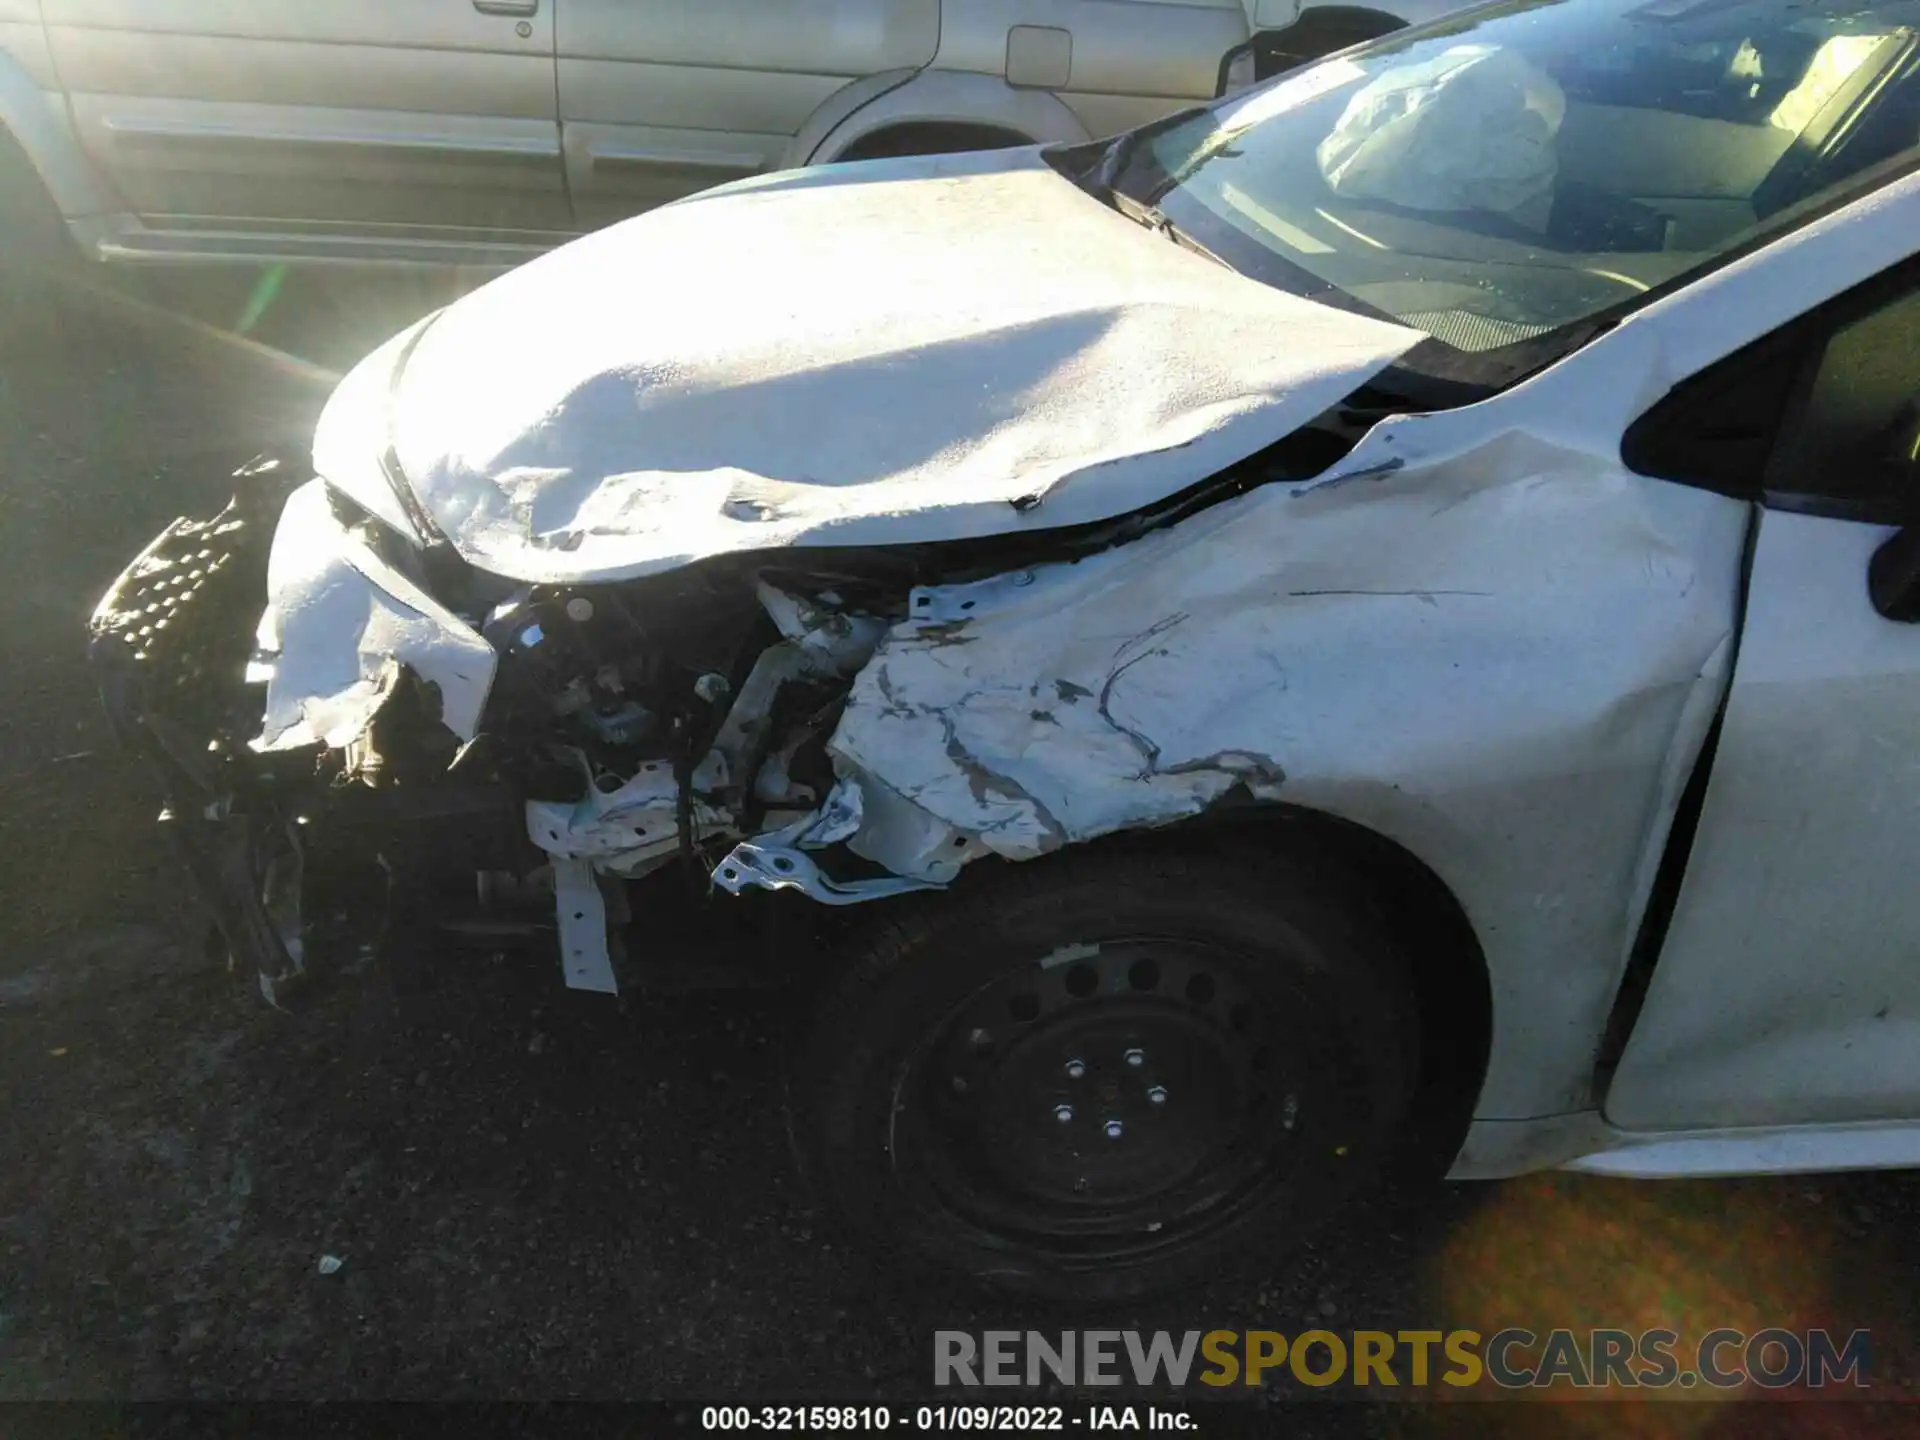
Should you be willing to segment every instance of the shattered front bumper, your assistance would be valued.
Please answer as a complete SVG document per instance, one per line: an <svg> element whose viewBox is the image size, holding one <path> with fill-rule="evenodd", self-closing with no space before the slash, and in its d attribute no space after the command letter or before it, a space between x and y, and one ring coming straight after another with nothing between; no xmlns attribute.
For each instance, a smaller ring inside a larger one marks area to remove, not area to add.
<svg viewBox="0 0 1920 1440"><path fill-rule="evenodd" d="M175 519L119 576L92 616L89 656L106 713L120 741L156 775L163 797L162 826L187 865L235 964L255 966L266 998L280 1005L299 989L309 970L299 918L303 856L297 826L276 792L275 773L247 748L261 715L261 691L247 683L247 669L266 592L268 556L275 525L293 480L287 466L263 457L236 472L234 499L212 520Z"/></svg>

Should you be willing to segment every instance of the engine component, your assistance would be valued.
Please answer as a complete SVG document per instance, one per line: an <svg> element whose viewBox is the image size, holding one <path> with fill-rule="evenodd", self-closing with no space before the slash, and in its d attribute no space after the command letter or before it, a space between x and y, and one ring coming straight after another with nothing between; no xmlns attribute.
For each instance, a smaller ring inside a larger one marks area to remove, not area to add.
<svg viewBox="0 0 1920 1440"><path fill-rule="evenodd" d="M743 842L735 846L715 873L715 883L735 895L752 886L772 890L793 889L820 903L834 906L854 904L916 891L944 888L938 884L892 876L838 882L824 874L808 856L792 846L751 842Z"/></svg>

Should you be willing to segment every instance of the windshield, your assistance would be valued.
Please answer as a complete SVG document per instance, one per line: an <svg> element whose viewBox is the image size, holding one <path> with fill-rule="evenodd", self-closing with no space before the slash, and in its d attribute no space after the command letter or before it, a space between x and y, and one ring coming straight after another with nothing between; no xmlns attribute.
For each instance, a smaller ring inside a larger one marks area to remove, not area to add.
<svg viewBox="0 0 1920 1440"><path fill-rule="evenodd" d="M1295 73L1136 140L1112 185L1246 274L1338 304L1367 309L1428 333L1459 360L1514 348L1566 350L1624 309L1906 168L1920 147L1920 3L1820 4L1773 0L1544 0L1476 9L1445 24Z"/></svg>

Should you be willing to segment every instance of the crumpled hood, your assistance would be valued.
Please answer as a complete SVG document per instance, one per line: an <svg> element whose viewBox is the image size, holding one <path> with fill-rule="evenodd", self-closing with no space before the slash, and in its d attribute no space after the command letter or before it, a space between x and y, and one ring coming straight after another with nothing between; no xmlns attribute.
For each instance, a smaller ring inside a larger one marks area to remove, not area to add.
<svg viewBox="0 0 1920 1440"><path fill-rule="evenodd" d="M427 514L472 564L519 580L558 583L628 579L720 553L797 545L866 545L960 538L1089 522L1145 506L1279 439L1365 382L1422 338L1417 332L1311 303L1236 275L1117 214L1054 172L1034 150L851 165L768 177L668 206L569 245L488 285L365 360L331 401L315 442L319 472L364 499L388 444Z"/></svg>

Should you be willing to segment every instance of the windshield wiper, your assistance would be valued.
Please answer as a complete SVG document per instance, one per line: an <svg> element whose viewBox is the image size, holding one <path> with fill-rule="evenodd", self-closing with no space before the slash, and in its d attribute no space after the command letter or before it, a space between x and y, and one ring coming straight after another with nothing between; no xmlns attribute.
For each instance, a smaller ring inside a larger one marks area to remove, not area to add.
<svg viewBox="0 0 1920 1440"><path fill-rule="evenodd" d="M1178 226L1156 206L1116 190L1109 193L1109 201L1118 212L1225 269L1232 270L1236 269L1213 251Z"/></svg>

